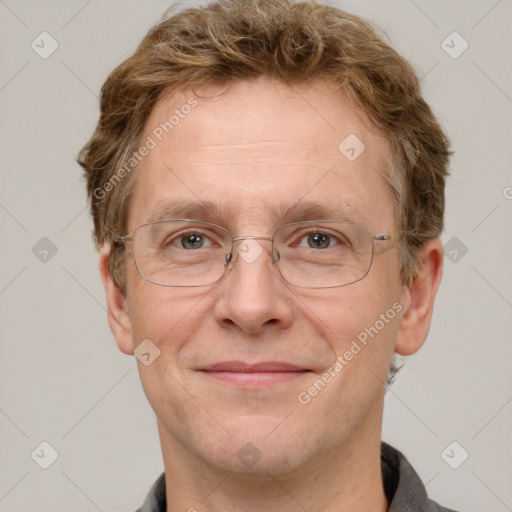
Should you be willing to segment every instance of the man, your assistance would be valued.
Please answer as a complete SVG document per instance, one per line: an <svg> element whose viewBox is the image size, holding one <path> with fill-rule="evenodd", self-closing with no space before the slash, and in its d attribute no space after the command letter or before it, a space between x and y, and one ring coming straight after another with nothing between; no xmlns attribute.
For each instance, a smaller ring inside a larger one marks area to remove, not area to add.
<svg viewBox="0 0 512 512"><path fill-rule="evenodd" d="M139 511L363 511L446 510L427 498L425 488L404 456L380 440L386 380L396 371L392 355L412 355L423 345L429 329L435 296L442 274L443 251L439 238L443 223L445 179L450 151L446 138L420 92L417 78L408 63L380 39L369 24L336 8L288 1L226 0L173 14L151 29L133 56L114 70L103 86L99 126L78 157L87 178L111 329L122 353L136 355L143 388L157 418L165 469Z"/></svg>

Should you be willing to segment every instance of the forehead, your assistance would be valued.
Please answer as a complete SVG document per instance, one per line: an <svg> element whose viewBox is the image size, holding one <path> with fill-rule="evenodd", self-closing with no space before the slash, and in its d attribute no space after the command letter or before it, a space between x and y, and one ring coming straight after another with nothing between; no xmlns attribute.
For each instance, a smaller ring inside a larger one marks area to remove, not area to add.
<svg viewBox="0 0 512 512"><path fill-rule="evenodd" d="M155 106L146 124L142 140L153 146L137 167L130 208L129 226L133 228L161 216L176 203L203 202L215 205L216 222L233 222L235 216L238 222L276 221L276 212L285 212L290 205L300 212L297 203L307 202L310 209L316 204L363 222L370 222L369 204L381 210L381 216L393 218L383 156L384 140L363 115L350 106L348 101L340 91L330 92L318 87L291 87L262 78L201 91L199 96L190 91L163 97Z"/></svg>

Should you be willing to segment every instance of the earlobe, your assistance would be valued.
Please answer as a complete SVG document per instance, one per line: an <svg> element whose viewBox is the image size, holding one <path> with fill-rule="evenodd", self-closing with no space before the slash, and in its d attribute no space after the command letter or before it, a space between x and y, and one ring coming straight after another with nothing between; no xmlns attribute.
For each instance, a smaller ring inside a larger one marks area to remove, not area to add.
<svg viewBox="0 0 512 512"><path fill-rule="evenodd" d="M126 306L126 297L114 282L110 270L110 246L106 243L100 251L99 266L100 272L106 295L108 318L109 325L118 346L121 351L128 355L133 355L134 351L131 324L129 313Z"/></svg>
<svg viewBox="0 0 512 512"><path fill-rule="evenodd" d="M440 240L436 238L425 243L418 254L418 270L411 284L405 288L403 298L404 310L399 329L397 341L395 345L395 352L405 356L413 354L421 348L428 334L430 327L435 297L442 277L443 259L443 248Z"/></svg>

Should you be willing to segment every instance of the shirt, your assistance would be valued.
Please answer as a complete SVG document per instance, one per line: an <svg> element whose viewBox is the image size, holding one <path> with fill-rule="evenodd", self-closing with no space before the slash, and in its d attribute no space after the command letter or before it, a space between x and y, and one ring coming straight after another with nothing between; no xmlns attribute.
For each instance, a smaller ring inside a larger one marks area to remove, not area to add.
<svg viewBox="0 0 512 512"><path fill-rule="evenodd" d="M456 512L451 509L445 508L428 498L425 487L417 474L403 454L386 443L381 442L381 464L384 489L389 505L388 512ZM167 508L165 481L165 473L162 473L153 485L142 506L135 512L166 512Z"/></svg>

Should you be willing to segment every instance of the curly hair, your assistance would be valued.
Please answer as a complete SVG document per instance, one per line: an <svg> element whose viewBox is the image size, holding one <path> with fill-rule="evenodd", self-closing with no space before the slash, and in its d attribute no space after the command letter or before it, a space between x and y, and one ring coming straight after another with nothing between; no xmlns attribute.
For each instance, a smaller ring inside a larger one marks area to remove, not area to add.
<svg viewBox="0 0 512 512"><path fill-rule="evenodd" d="M202 7L166 11L161 22L151 28L134 53L110 73L101 90L100 117L93 135L79 153L78 162L84 168L94 226L94 236L97 247L110 243L110 265L114 281L125 293L124 250L115 240L114 234L125 233L133 175L126 166L138 145L148 117L156 103L163 95L210 85L224 84L266 76L289 85L323 82L347 95L353 107L362 111L387 141L386 156L389 183L393 196L400 233L401 255L401 275L404 284L410 284L417 269L417 252L424 242L440 235L443 228L445 181L450 153L448 140L430 108L422 97L419 81L411 65L390 46L367 21L336 8L311 1L273 0L219 0Z"/></svg>

